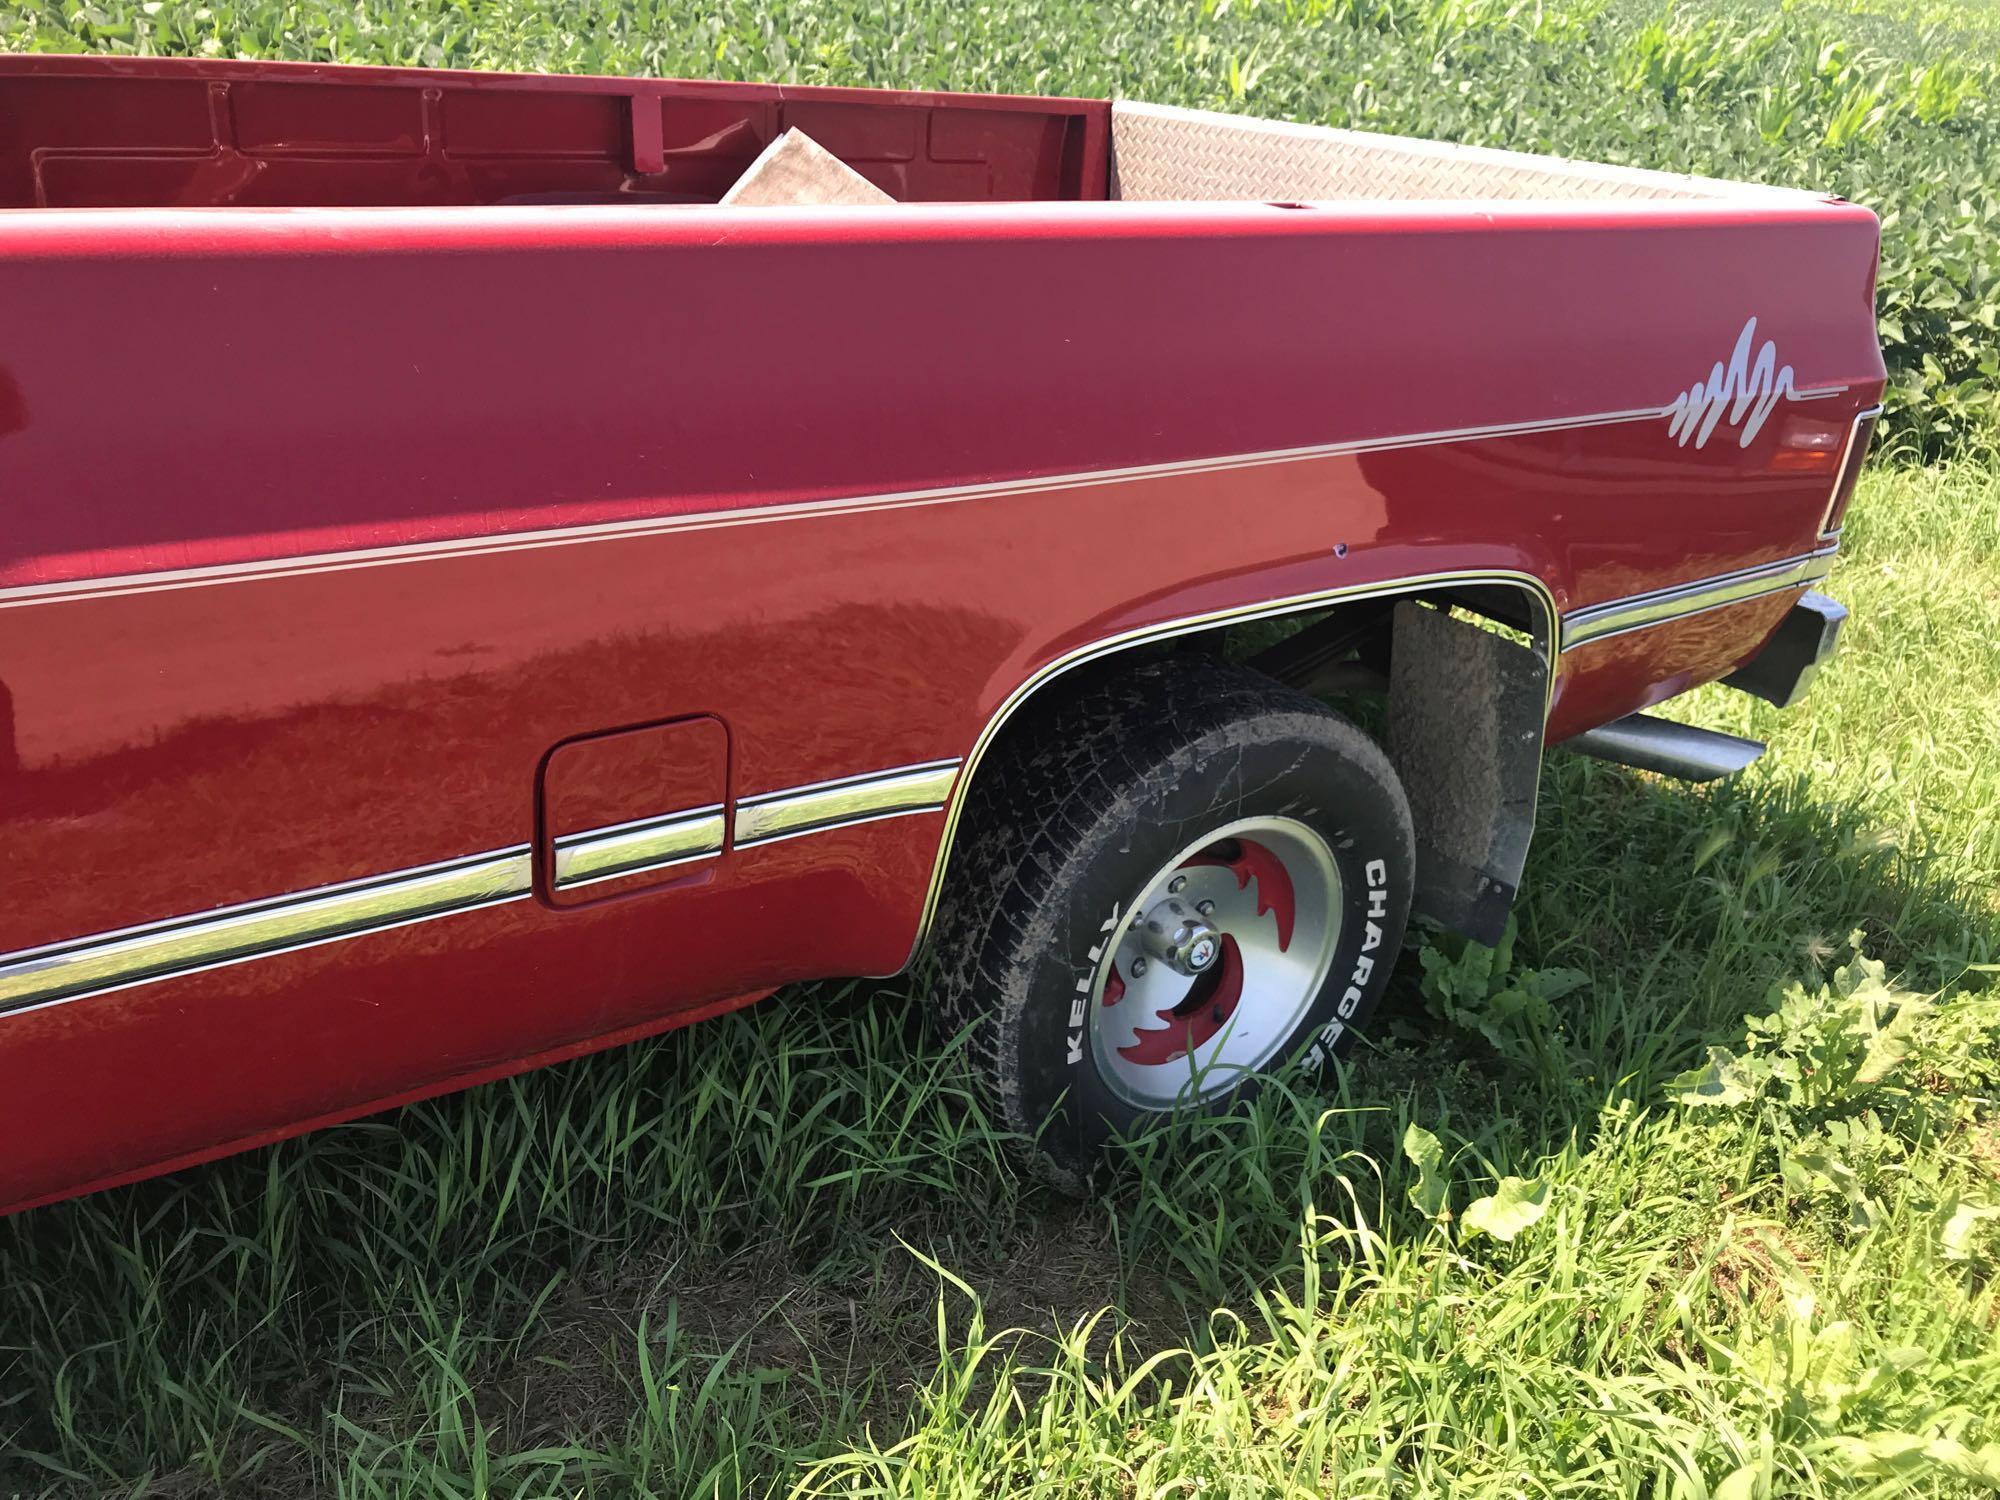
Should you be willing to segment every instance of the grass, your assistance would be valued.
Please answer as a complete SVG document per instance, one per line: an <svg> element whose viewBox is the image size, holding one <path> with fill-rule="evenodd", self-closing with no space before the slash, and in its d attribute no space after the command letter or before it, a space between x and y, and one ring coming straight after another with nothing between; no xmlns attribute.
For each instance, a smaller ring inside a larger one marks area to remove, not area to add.
<svg viewBox="0 0 2000 1500"><path fill-rule="evenodd" d="M663 1039L0 1224L0 1495L727 1496L742 1494L1206 1494L1754 1496L1993 1493L2000 1456L2000 1078L1991 976L2000 935L2000 472L1964 458L1867 478L1830 589L1854 608L1842 653L1790 714L1711 688L1685 702L1698 720L1771 740L1771 754L1737 781L1698 791L1564 756L1552 757L1513 953L1492 973L1445 944L1406 957L1373 1044L1322 1098L1273 1089L1252 1110L1133 1144L1121 1194L1074 1206L1025 1185L906 988L812 988ZM1842 90L1953 59L1990 79L1992 10L1916 0L1793 9L1737 74L1728 46L1680 97L1583 87L1640 55L1685 69L1704 17L1723 17L1731 46L1760 22L1710 4L1667 18L1668 46L1638 41L1654 11L1565 6L1399 5L905 4L891 17L847 0L724 0L696 15L676 7L231 0L0 13L0 37L57 45L1125 92L1711 169L1849 174L1930 213L1946 179L1976 228L2000 180L1983 93L1926 123L1905 100L1837 147L1826 142ZM1884 288L1978 341L1986 271L1911 240ZM1851 27L1846 62L1774 139L1748 119L1823 27ZM1974 362L1905 387L1905 454L1975 433L1946 399L1986 400ZM1530 1208L1485 1234L1471 1205L1513 1176ZM1881 978L1846 963L1855 931Z"/></svg>

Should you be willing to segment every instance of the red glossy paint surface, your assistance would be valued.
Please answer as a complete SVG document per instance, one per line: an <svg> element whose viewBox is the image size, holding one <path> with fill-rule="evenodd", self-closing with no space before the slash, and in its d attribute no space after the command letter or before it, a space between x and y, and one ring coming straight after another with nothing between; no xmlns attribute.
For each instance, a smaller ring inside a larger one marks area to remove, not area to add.
<svg viewBox="0 0 2000 1500"><path fill-rule="evenodd" d="M728 792L728 733L722 721L712 716L698 716L588 736L566 742L551 752L542 770L544 836L552 839L626 822L724 802Z"/></svg>
<svg viewBox="0 0 2000 1500"><path fill-rule="evenodd" d="M0 952L534 840L539 770L556 745L633 724L707 714L727 722L732 797L965 754L1008 694L1044 663L1125 629L1275 598L1459 569L1519 570L1543 579L1565 610L1810 550L1832 480L1789 459L1799 419L1843 425L1883 380L1869 307L1877 229L1865 210L1818 204L1163 205L1079 202L737 212L694 206L25 211L0 215L1 695L9 859L0 865ZM17 1202L319 1119L798 978L894 971L910 952L944 820L930 813L730 852L703 878L562 911L537 898L0 1019L0 1201ZM1724 358L1751 314L1804 386L1846 385L1841 396L1780 408L1754 442L1677 446L1662 419L1214 466L1203 460L1661 407ZM1569 652L1550 734L1573 733L1728 669L1756 649L1783 607L1774 599ZM311 118L272 125L241 93L263 70L232 65L233 119L307 140ZM575 816L646 816L591 774ZM156 83L209 75L152 62L104 70Z"/></svg>
<svg viewBox="0 0 2000 1500"><path fill-rule="evenodd" d="M373 1099L358 1107L351 1102L322 1115L287 1120L284 1124L221 1140L173 1156L142 1160L91 1179L67 1178L61 1188L0 1208L0 1213L10 1213L205 1163L232 1153L266 1145L370 1113L391 1109L634 1042L743 1007L765 998L772 991L757 991L655 1017L638 1024L461 1073L435 1078L401 1092Z"/></svg>
<svg viewBox="0 0 2000 1500"><path fill-rule="evenodd" d="M422 1094L435 1080L499 1076L514 1059L558 1049L785 982L798 971L799 951L776 939L783 926L799 927L811 945L811 961L832 973L863 974L909 940L942 821L937 815L892 820L774 845L717 880L560 911L531 899L9 1016L0 1037L0 1115L23 1130L5 1157L0 1208L150 1163L172 1161L224 1141L271 1137L300 1121L339 1118L369 1104Z"/></svg>

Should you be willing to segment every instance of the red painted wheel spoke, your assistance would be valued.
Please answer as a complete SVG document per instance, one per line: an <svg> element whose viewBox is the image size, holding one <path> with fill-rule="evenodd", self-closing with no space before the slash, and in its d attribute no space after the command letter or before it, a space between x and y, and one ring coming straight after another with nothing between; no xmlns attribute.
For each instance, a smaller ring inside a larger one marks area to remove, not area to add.
<svg viewBox="0 0 2000 1500"><path fill-rule="evenodd" d="M1223 935L1213 990L1198 998L1155 1013L1165 1026L1141 1031L1135 1044L1118 1048L1119 1054L1137 1065L1161 1065L1177 1061L1209 1042L1232 1018L1243 994L1244 967L1241 953L1233 937Z"/></svg>
<svg viewBox="0 0 2000 1500"><path fill-rule="evenodd" d="M1326 976L1339 930L1337 864L1327 843L1308 826L1280 814L1240 819L1164 863L1134 895L1093 984L1098 1003L1089 1014L1100 1073L1122 1098L1157 1109L1223 1091L1270 1063L1293 1037Z"/></svg>
<svg viewBox="0 0 2000 1500"><path fill-rule="evenodd" d="M1227 869L1235 876L1239 889L1248 889L1254 880L1256 886L1256 915L1261 916L1268 912L1276 916L1279 951L1289 950L1296 920L1296 896L1291 878L1282 860L1263 845L1249 840L1238 840L1236 856L1225 859L1203 851L1185 862L1182 867L1215 866Z"/></svg>
<svg viewBox="0 0 2000 1500"><path fill-rule="evenodd" d="M1125 997L1127 987L1125 981L1114 961L1103 988L1102 1004L1107 1007L1115 1006Z"/></svg>

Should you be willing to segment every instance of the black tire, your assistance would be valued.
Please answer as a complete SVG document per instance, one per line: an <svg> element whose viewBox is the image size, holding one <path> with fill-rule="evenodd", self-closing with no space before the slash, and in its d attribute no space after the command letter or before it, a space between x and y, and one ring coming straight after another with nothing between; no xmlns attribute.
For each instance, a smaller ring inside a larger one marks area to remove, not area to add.
<svg viewBox="0 0 2000 1500"><path fill-rule="evenodd" d="M1370 738L1326 706L1246 668L1181 654L1101 678L1010 733L972 787L933 944L934 1018L949 1036L968 1029L970 1061L991 1107L1007 1130L1038 1139L1037 1167L1059 1187L1081 1189L1102 1160L1105 1141L1143 1128L1161 1111L1136 1106L1110 1086L1078 1009L1099 967L1108 914L1134 899L1154 873L1209 832L1251 815L1296 820L1320 836L1338 867L1338 889L1328 900L1342 920L1324 941L1333 954L1324 980L1268 1068L1317 1071L1348 1046L1376 1007L1402 943L1414 877L1414 844L1409 806L1388 759ZM1191 1106L1219 1112L1259 1086L1253 1077Z"/></svg>

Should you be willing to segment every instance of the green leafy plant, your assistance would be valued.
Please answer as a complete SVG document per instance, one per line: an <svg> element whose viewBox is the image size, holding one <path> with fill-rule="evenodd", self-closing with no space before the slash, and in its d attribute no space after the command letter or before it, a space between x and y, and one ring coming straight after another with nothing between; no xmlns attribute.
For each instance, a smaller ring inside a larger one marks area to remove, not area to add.
<svg viewBox="0 0 2000 1500"><path fill-rule="evenodd" d="M1500 1178L1493 1192L1471 1201L1456 1222L1461 1237L1482 1234L1508 1243L1539 1221L1548 1206L1549 1187L1545 1181L1509 1175ZM1408 1191L1409 1201L1431 1222L1443 1228L1451 1223L1449 1177L1443 1161L1443 1149L1435 1134L1413 1123L1407 1127L1402 1140L1403 1153L1417 1167L1418 1179Z"/></svg>
<svg viewBox="0 0 2000 1500"><path fill-rule="evenodd" d="M1741 1047L1709 1047L1708 1061L1669 1082L1667 1095L1686 1109L1727 1111L1754 1121L1755 1139L1770 1141L1786 1189L1802 1198L1840 1201L1854 1229L1868 1229L1883 1216L1882 1183L1889 1173L1907 1175L1913 1151L1972 1120L1997 1082L1992 1048L2000 1027L2000 1006L1990 999L1962 998L1950 1005L1890 984L1883 963L1865 956L1858 931L1849 938L1852 955L1822 988L1794 984L1775 994L1773 1010L1748 1017ZM1955 1253L1968 1254L1971 1240L1999 1209L1954 1198L1938 1204Z"/></svg>
<svg viewBox="0 0 2000 1500"><path fill-rule="evenodd" d="M1583 971L1565 968L1516 968L1514 957L1517 929L1511 916L1499 944L1493 947L1451 937L1441 945L1427 945L1421 952L1422 992L1433 1014L1450 1025L1481 1035L1499 1057L1510 1063L1543 1072L1560 1072L1565 1056L1562 1026L1553 1003L1589 982Z"/></svg>

